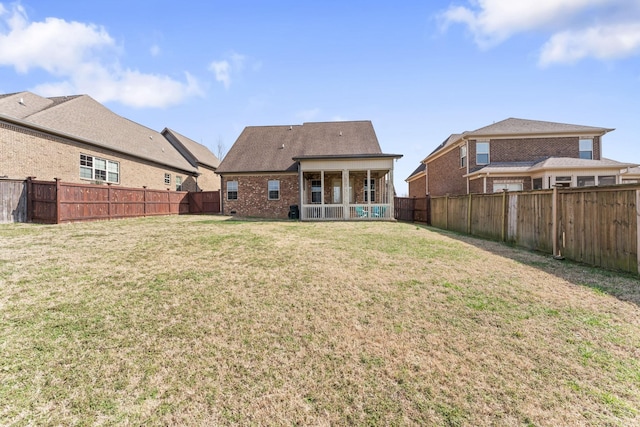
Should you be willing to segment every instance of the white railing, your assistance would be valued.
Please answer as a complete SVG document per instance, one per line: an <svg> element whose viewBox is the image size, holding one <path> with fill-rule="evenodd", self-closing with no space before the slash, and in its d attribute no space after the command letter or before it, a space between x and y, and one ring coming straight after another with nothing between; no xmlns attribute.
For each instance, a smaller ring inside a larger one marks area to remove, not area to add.
<svg viewBox="0 0 640 427"><path fill-rule="evenodd" d="M390 204L352 204L348 205L345 217L345 206L341 205L303 205L301 219L306 220L380 220L391 219L393 214Z"/></svg>

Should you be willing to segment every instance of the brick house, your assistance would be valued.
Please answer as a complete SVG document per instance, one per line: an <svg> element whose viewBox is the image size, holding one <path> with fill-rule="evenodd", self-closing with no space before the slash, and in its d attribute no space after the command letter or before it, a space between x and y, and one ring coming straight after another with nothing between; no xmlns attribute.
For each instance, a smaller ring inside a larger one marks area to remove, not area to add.
<svg viewBox="0 0 640 427"><path fill-rule="evenodd" d="M511 118L474 131L451 135L421 162L425 165L423 184L419 179L408 180L411 194L413 185L416 192L424 191L432 196L469 194L474 193L489 193L506 190L515 191L551 188L555 185L569 186L610 185L623 183L622 169L638 166L602 158L602 137L613 129Z"/></svg>
<svg viewBox="0 0 640 427"><path fill-rule="evenodd" d="M30 176L40 180L52 180L56 178L73 183L106 183L128 187L146 187L150 189L161 189L194 191L199 190L219 190L219 180L213 173L218 160L206 148L173 131L166 129L161 133L131 121L114 113L87 95L67 96L47 98L28 92L0 95L0 176L15 179L24 179ZM184 155L181 149L182 145L188 148Z"/></svg>
<svg viewBox="0 0 640 427"><path fill-rule="evenodd" d="M295 216L297 211L301 220L376 220L393 218L393 179L394 161L402 155L382 153L372 123L368 121L308 123L291 126L264 126L246 127L233 145L216 171L222 178L222 213L228 215L281 219Z"/></svg>

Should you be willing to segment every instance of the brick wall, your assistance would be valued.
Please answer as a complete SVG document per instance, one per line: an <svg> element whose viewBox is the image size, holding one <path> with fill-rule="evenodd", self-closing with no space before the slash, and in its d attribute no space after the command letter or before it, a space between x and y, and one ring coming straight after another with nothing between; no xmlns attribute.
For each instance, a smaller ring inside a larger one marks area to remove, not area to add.
<svg viewBox="0 0 640 427"><path fill-rule="evenodd" d="M466 174L466 168L460 168L460 150L457 148L456 148L432 161L427 164L428 184L427 192L432 196L442 196L447 194L454 195L467 194L466 178L462 176Z"/></svg>
<svg viewBox="0 0 640 427"><path fill-rule="evenodd" d="M51 180L58 178L65 182L76 183L92 183L93 181L80 178L80 154L88 155L118 162L120 171L119 184L124 187L141 187L145 186L150 189L168 189L175 190L175 176L181 176L183 181L183 191L196 191L195 178L184 171L162 166L121 154L51 135L7 124L0 123L0 177L5 175L10 178L23 179L29 176L33 176L40 180ZM171 175L171 185L165 185L164 176L165 172Z"/></svg>
<svg viewBox="0 0 640 427"><path fill-rule="evenodd" d="M287 219L290 205L299 205L299 183L297 174L276 174L272 175L250 175L222 176L223 215L235 215L243 217L255 217L275 219ZM268 200L268 180L280 180L280 200ZM238 200L227 200L227 181L238 181Z"/></svg>
<svg viewBox="0 0 640 427"><path fill-rule="evenodd" d="M426 180L425 176L422 176L408 183L409 192L408 195L410 198L417 197L425 197L427 193L426 186Z"/></svg>
<svg viewBox="0 0 640 427"><path fill-rule="evenodd" d="M198 188L203 191L215 191L220 190L220 177L215 174L214 170L207 167L201 165L198 169L201 174L197 179Z"/></svg>
<svg viewBox="0 0 640 427"><path fill-rule="evenodd" d="M490 140L490 160L492 163L499 162L518 162L539 160L548 157L562 157L579 158L579 137L556 137L554 138L502 139L496 139ZM469 162L471 170L477 166L476 161L476 140L469 140ZM596 161L600 159L600 137L595 137L593 144L593 157Z"/></svg>

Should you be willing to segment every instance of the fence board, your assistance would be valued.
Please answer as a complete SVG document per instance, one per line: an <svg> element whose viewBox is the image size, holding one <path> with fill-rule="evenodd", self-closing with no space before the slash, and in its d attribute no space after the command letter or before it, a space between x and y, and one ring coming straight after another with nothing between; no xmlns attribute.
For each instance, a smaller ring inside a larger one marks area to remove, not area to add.
<svg viewBox="0 0 640 427"><path fill-rule="evenodd" d="M638 224L640 220L640 186L635 184L604 187L567 188L557 189L557 219L554 219L553 201L555 196L553 190L538 190L529 192L507 193L505 201L502 194L478 194L462 196L446 196L429 198L430 224L436 227L497 240L504 240L518 246L562 256L566 258L600 267L636 273L640 272L640 232ZM553 253L556 229L559 246L557 254Z"/></svg>
<svg viewBox="0 0 640 427"><path fill-rule="evenodd" d="M27 197L26 184L24 180L14 180L0 179L0 223L17 222L27 222Z"/></svg>

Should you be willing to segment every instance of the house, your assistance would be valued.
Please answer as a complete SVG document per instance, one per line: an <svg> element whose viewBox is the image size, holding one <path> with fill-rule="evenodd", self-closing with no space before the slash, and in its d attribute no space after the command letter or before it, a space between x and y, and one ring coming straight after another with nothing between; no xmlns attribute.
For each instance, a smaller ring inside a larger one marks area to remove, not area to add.
<svg viewBox="0 0 640 427"><path fill-rule="evenodd" d="M408 183L409 192L408 193L408 197L413 198L419 197L423 197L427 194L426 187L426 163L421 163L411 174L405 181Z"/></svg>
<svg viewBox="0 0 640 427"><path fill-rule="evenodd" d="M424 193L433 196L496 192L506 190L515 191L551 188L558 185L576 187L594 185L610 185L623 183L624 179L621 171L638 165L602 158L602 137L614 129L510 118L473 131L451 135L421 162L425 165L424 180ZM422 191L412 174L407 180L416 193Z"/></svg>
<svg viewBox="0 0 640 427"><path fill-rule="evenodd" d="M24 179L30 176L42 180L60 179L65 182L80 183L105 183L127 187L145 187L150 189L189 190L219 190L219 180L211 172L217 165L217 158L204 147L173 131L166 129L161 133L131 121L114 113L87 95L66 96L46 98L29 92L21 92L12 94L0 95L0 176L16 179Z"/></svg>
<svg viewBox="0 0 640 427"><path fill-rule="evenodd" d="M308 123L290 126L246 126L215 172L221 176L223 197L222 214L247 217L284 218L299 216L303 220L366 220L393 219L393 181L394 160L403 156L382 153L372 123L368 121L347 121L343 122Z"/></svg>

